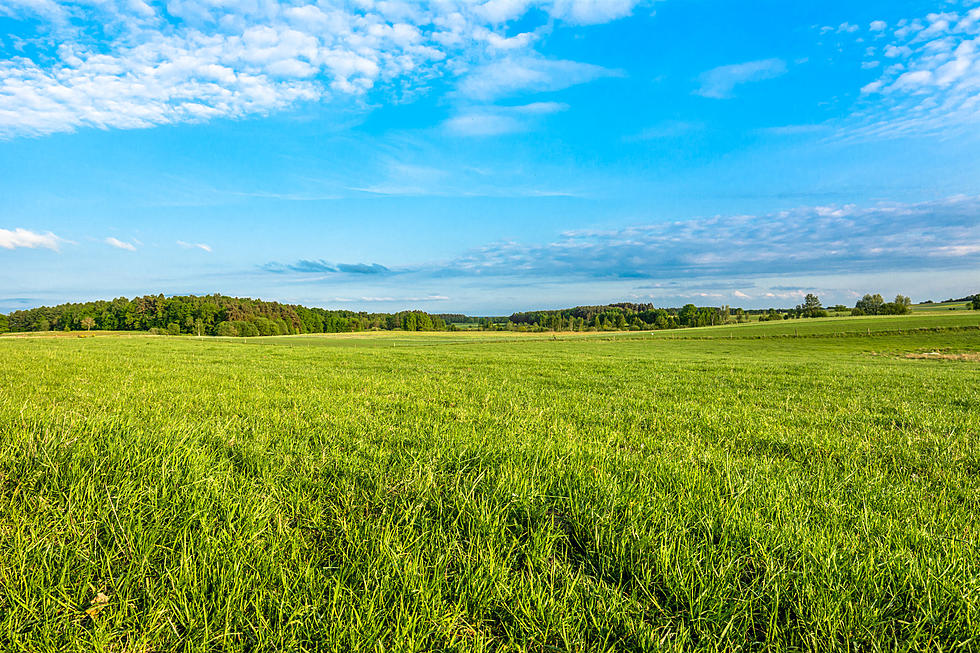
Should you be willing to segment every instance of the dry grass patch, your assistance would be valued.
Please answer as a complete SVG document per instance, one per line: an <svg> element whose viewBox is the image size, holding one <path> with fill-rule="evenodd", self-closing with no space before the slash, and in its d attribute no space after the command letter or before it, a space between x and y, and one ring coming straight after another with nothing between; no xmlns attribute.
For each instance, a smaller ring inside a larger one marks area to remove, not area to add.
<svg viewBox="0 0 980 653"><path fill-rule="evenodd" d="M933 352L915 353L908 353L903 357L907 359L949 360L976 362L980 362L980 352L968 352L954 353L931 351Z"/></svg>

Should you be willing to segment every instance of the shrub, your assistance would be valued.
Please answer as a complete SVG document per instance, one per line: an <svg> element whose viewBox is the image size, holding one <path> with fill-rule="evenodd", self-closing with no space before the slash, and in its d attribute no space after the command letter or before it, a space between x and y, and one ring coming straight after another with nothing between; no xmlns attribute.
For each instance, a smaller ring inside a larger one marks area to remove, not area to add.
<svg viewBox="0 0 980 653"><path fill-rule="evenodd" d="M225 321L218 324L215 331L216 335L228 337L237 337L238 331L233 323Z"/></svg>
<svg viewBox="0 0 980 653"><path fill-rule="evenodd" d="M255 337L260 335L258 329L254 323L247 321L234 321L233 324L239 337Z"/></svg>

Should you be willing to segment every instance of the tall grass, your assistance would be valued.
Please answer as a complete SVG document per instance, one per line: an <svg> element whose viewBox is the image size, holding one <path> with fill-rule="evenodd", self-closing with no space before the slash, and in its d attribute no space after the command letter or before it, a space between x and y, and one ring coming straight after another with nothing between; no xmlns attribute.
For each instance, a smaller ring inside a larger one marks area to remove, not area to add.
<svg viewBox="0 0 980 653"><path fill-rule="evenodd" d="M179 338L0 339L0 649L14 651L497 650L971 650L980 646L980 560L976 522L980 481L980 364L968 361L906 359L907 351L978 351L980 329L836 338L728 338L668 341L649 337L512 337L508 334L219 341Z"/></svg>

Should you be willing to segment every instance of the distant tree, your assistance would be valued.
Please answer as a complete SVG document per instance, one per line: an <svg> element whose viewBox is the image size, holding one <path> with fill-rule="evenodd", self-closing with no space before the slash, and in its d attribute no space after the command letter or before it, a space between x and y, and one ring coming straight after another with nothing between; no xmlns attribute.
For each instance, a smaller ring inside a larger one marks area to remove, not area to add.
<svg viewBox="0 0 980 653"><path fill-rule="evenodd" d="M972 309L975 310L980 310L980 294L979 294L972 296Z"/></svg>
<svg viewBox="0 0 980 653"><path fill-rule="evenodd" d="M9 331L9 320L7 316L3 314L0 314L0 333L4 333Z"/></svg>
<svg viewBox="0 0 980 653"><path fill-rule="evenodd" d="M855 308L860 309L864 314L871 315L876 315L880 313L885 301L880 294L865 294L856 304Z"/></svg>
<svg viewBox="0 0 980 653"><path fill-rule="evenodd" d="M797 311L800 316L806 318L827 317L828 313L824 310L818 297L811 293L806 295L802 305L797 307Z"/></svg>
<svg viewBox="0 0 980 653"><path fill-rule="evenodd" d="M907 296L905 296L900 294L896 296L894 302L896 304L903 305L907 307L910 307L912 303L911 299Z"/></svg>
<svg viewBox="0 0 980 653"><path fill-rule="evenodd" d="M682 307L678 315L678 320L682 326L696 326L695 321L696 323L697 307L693 304L687 304Z"/></svg>
<svg viewBox="0 0 980 653"><path fill-rule="evenodd" d="M90 316L85 316L87 317L82 318L81 323L82 327L84 327L88 331L95 326L95 322L94 318Z"/></svg>

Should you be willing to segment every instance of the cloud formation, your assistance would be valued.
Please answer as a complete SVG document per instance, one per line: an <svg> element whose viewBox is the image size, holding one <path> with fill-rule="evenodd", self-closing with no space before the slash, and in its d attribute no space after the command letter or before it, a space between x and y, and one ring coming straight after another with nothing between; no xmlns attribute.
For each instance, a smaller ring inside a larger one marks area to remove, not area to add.
<svg viewBox="0 0 980 653"><path fill-rule="evenodd" d="M50 232L40 233L21 228L10 230L0 228L0 248L11 250L17 248L45 248L58 251L61 243L67 242Z"/></svg>
<svg viewBox="0 0 980 653"><path fill-rule="evenodd" d="M192 243L178 240L176 243L179 246L185 249L199 249L206 252L210 253L214 250L210 245L203 243Z"/></svg>
<svg viewBox="0 0 980 653"><path fill-rule="evenodd" d="M129 251L136 251L136 247L135 244L123 241L120 240L114 237L107 237L104 242L110 246Z"/></svg>
<svg viewBox="0 0 980 653"><path fill-rule="evenodd" d="M726 216L639 226L607 231L573 231L548 244L497 243L467 253L442 268L441 274L484 276L546 276L566 278L631 279L670 277L702 277L732 275L849 273L871 270L904 269L934 269L980 265L980 197L954 197L945 200L915 204L893 204L865 208L854 206L810 207L764 215Z"/></svg>
<svg viewBox="0 0 980 653"><path fill-rule="evenodd" d="M522 132L530 128L535 118L568 110L568 105L555 102L537 102L529 104L516 106L484 106L468 108L446 121L443 126L450 132L458 135L482 137Z"/></svg>
<svg viewBox="0 0 980 653"><path fill-rule="evenodd" d="M291 272L305 274L336 274L340 273L356 275L377 275L389 273L389 269L377 263L371 264L360 263L356 264L340 263L336 264L327 262L321 259L317 260L308 260L304 259L291 264L269 263L261 266L264 271L276 273L284 273Z"/></svg>
<svg viewBox="0 0 980 653"><path fill-rule="evenodd" d="M695 93L704 97L716 99L729 99L733 97L735 88L742 84L776 78L785 74L788 70L786 62L781 59L774 58L737 64L721 66L703 73L699 78L700 87Z"/></svg>
<svg viewBox="0 0 980 653"><path fill-rule="evenodd" d="M857 137L893 137L954 131L958 129L974 127L980 122L980 7L957 9L951 5L949 11L929 14L923 18L901 20L891 27L883 21L874 21L870 28L873 36L883 42L878 46L868 48L864 69L879 70L878 77L869 82L861 89L863 97L849 127L851 135Z"/></svg>
<svg viewBox="0 0 980 653"><path fill-rule="evenodd" d="M109 0L87 3L51 0L28 2L22 0L0 4L0 16L13 20L25 34L0 62L0 138L68 131L82 127L129 128L266 114L308 103L348 97L359 101L370 93L390 91L392 96L426 88L433 78L458 79L461 96L485 102L517 93L556 90L615 73L586 63L545 59L532 48L537 37L533 31L507 36L507 23L531 14L544 26L550 20L575 24L593 24L627 16L639 0L431 0L427 2L343 2L339 0L229 3L171 0L165 8L138 0Z"/></svg>
<svg viewBox="0 0 980 653"><path fill-rule="evenodd" d="M566 60L550 60L536 55L510 56L475 68L464 78L459 89L461 95L468 98L484 101L491 101L529 91L556 91L603 77L623 75L621 72L590 64Z"/></svg>
<svg viewBox="0 0 980 653"><path fill-rule="evenodd" d="M512 278L562 281L682 279L687 283L697 279L756 276L850 274L896 270L962 269L980 265L980 197L957 196L945 200L913 204L885 204L869 207L851 205L805 207L771 214L723 216L634 226L620 229L569 231L547 244L500 242L478 248L447 261L391 268L376 264L343 265L317 260L301 260L292 264L270 263L260 267L268 273L309 275L316 280L341 273L369 275L388 274L428 278L466 277L473 278ZM663 284L637 287L662 289Z"/></svg>

